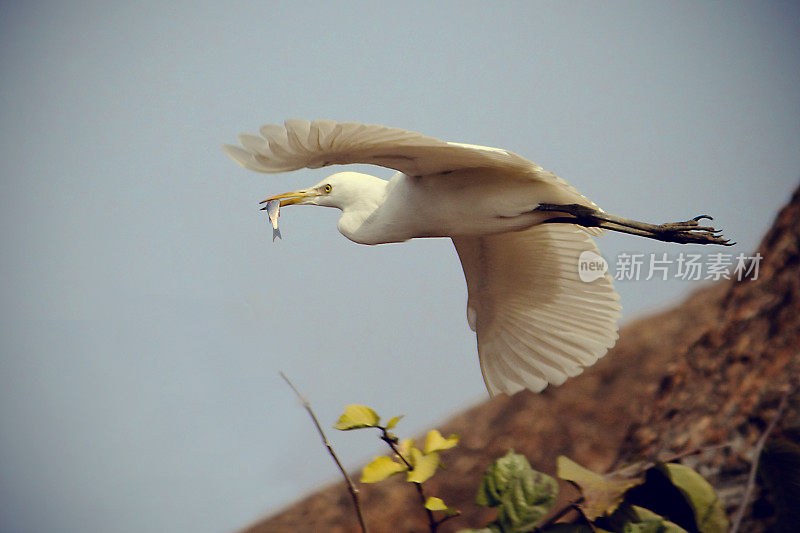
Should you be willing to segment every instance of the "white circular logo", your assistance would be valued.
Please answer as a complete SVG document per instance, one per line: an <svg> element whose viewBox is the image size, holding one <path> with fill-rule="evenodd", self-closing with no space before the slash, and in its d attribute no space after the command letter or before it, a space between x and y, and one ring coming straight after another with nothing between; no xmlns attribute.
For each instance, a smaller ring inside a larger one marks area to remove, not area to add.
<svg viewBox="0 0 800 533"><path fill-rule="evenodd" d="M588 283L603 277L608 270L608 265L606 261L602 256L591 250L586 250L580 254L578 262L578 273L581 280Z"/></svg>

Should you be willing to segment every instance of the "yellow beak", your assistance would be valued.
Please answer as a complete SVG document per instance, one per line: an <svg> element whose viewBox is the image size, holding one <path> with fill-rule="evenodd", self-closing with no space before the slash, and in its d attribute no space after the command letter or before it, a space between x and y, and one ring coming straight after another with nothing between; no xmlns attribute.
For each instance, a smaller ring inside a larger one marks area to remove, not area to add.
<svg viewBox="0 0 800 533"><path fill-rule="evenodd" d="M280 200L280 207L302 203L306 198L315 196L319 194L316 189L311 188L301 190L293 191L269 197L261 201L260 204L264 204L273 200ZM267 209L266 206L261 209L263 210Z"/></svg>

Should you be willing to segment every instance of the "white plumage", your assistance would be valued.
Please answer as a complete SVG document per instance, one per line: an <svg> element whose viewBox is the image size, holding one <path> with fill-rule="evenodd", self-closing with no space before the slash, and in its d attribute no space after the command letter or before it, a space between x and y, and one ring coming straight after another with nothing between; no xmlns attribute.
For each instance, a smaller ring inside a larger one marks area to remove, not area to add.
<svg viewBox="0 0 800 533"><path fill-rule="evenodd" d="M549 384L557 385L596 362L615 343L621 308L609 274L587 283L578 276L578 259L583 251L599 252L590 236L602 230L570 224L543 223L558 214L536 210L542 204L579 204L599 211L598 207L559 177L520 156L501 149L448 142L401 129L355 123L290 120L284 126L268 125L261 128L261 136L243 134L238 138L242 146L225 145L224 150L243 167L259 172L275 173L340 164L366 163L392 168L399 172L388 181L355 172L336 173L310 188L271 197L264 201L281 199L280 205L307 204L335 207L343 211L338 226L341 233L355 242L369 244L397 242L420 237L451 237L455 245L467 280L469 326L476 332L481 369L490 394L515 392L525 388L540 392Z"/></svg>

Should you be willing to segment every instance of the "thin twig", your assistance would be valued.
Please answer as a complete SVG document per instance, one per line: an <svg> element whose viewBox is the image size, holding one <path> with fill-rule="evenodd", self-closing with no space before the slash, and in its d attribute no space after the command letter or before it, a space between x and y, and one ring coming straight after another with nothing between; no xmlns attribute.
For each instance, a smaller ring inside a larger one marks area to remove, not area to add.
<svg viewBox="0 0 800 533"><path fill-rule="evenodd" d="M699 447L671 455L659 460L659 462L666 463L675 462L686 457L697 455L710 451L714 451L732 446L733 443L727 442L725 443L717 444L704 447Z"/></svg>
<svg viewBox="0 0 800 533"><path fill-rule="evenodd" d="M408 469L409 471L413 471L414 469L413 465L403 456L397 447L395 439L389 436L388 431L384 428L380 428L383 434L380 438L389 445L393 452L398 456Z"/></svg>
<svg viewBox="0 0 800 533"><path fill-rule="evenodd" d="M754 458L751 467L742 501L736 514L731 528L729 533L737 533L745 514L752 491L755 485L756 476L759 462L762 451L768 437L777 424L787 406L789 394L793 387L789 387L783 394L776 412L771 421L758 441L754 450Z"/></svg>
<svg viewBox="0 0 800 533"><path fill-rule="evenodd" d="M455 518L461 515L461 513L459 510L455 510L451 512L453 513L452 514L448 514L441 519L436 522L437 527L445 522L450 519Z"/></svg>
<svg viewBox="0 0 800 533"><path fill-rule="evenodd" d="M439 525L447 519L437 521L434 517L432 511L425 506L427 500L421 483L416 482L412 482L415 486L428 519L429 526L431 533L435 533L437 530ZM382 434L381 439L389 445L392 450L401 460L405 464L409 471L413 471L414 467L400 452L396 444L396 440L390 436L385 428L381 427Z"/></svg>
<svg viewBox="0 0 800 533"><path fill-rule="evenodd" d="M426 513L428 520L431 533L435 533L437 531L439 524L435 519L433 515L432 511L425 506L427 500L424 494L422 484L417 482L413 482L416 488L420 498L421 503Z"/></svg>
<svg viewBox="0 0 800 533"><path fill-rule="evenodd" d="M315 415L309 402L304 398L293 384L283 372L279 372L281 376L292 389L300 400L303 406L309 414L325 446L335 462L345 479L355 508L362 533L369 533L364 520L359 499L359 491L341 463L332 446L325 435L318 420Z"/></svg>

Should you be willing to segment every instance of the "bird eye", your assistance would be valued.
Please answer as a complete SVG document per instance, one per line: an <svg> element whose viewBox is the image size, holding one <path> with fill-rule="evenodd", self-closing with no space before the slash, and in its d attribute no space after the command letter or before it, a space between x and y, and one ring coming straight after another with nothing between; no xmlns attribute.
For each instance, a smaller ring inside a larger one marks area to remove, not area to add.
<svg viewBox="0 0 800 533"><path fill-rule="evenodd" d="M332 187L330 184L326 184L325 186L324 184L323 191L326 193L330 193L332 189Z"/></svg>

